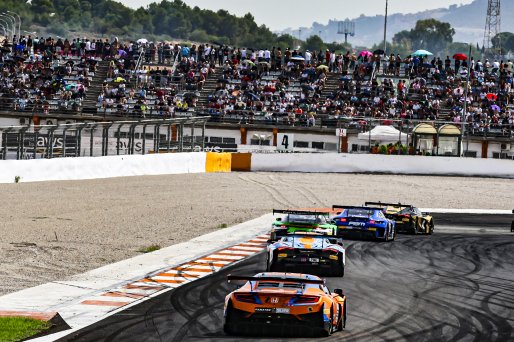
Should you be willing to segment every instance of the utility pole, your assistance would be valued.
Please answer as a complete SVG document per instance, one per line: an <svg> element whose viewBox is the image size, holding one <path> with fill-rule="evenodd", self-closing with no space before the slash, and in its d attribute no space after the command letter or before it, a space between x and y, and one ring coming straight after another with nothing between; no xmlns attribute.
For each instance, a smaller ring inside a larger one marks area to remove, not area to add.
<svg viewBox="0 0 514 342"><path fill-rule="evenodd" d="M468 105L467 103L469 92L469 87L471 68L471 58L472 46L470 42L469 47L469 51L467 63L467 73L465 86L464 93L464 102L463 109L461 117L461 137L459 147L460 152L460 156L464 156L463 145L466 126L466 118ZM469 132L467 132L468 140L468 147L469 145Z"/></svg>
<svg viewBox="0 0 514 342"><path fill-rule="evenodd" d="M491 53L500 56L501 54L501 38L499 35L501 32L501 0L488 0L488 4L483 44L483 48L486 53ZM494 47L492 41L495 36L498 37L498 46Z"/></svg>
<svg viewBox="0 0 514 342"><path fill-rule="evenodd" d="M386 55L387 43L387 29L388 11L388 0L386 0L385 16L384 23L384 49L383 47L384 52L384 56Z"/></svg>

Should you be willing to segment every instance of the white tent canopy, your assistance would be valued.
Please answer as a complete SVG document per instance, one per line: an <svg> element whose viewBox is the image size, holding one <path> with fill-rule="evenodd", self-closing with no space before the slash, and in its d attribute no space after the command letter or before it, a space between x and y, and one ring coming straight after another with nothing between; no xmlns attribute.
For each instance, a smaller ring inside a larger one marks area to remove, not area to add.
<svg viewBox="0 0 514 342"><path fill-rule="evenodd" d="M400 141L405 144L407 143L407 134L401 132L395 128L391 126L377 126L368 132L358 134L358 140L369 140L371 134L371 140L377 142L396 142Z"/></svg>

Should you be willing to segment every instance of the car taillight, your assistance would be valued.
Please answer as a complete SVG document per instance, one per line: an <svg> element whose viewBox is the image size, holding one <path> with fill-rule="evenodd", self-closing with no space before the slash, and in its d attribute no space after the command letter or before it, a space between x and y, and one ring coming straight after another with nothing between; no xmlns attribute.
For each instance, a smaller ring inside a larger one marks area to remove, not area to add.
<svg viewBox="0 0 514 342"><path fill-rule="evenodd" d="M374 224L377 222L374 220L369 220L369 224Z"/></svg>
<svg viewBox="0 0 514 342"><path fill-rule="evenodd" d="M235 299L240 302L251 303L257 304L261 302L257 295L251 294L235 294Z"/></svg>
<svg viewBox="0 0 514 342"><path fill-rule="evenodd" d="M296 304L313 304L318 302L319 298L320 297L312 296L297 296L299 297L295 297L293 303Z"/></svg>
<svg viewBox="0 0 514 342"><path fill-rule="evenodd" d="M295 248L287 247L280 247L276 249L279 251L293 251L294 249Z"/></svg>
<svg viewBox="0 0 514 342"><path fill-rule="evenodd" d="M340 252L337 250L332 248L328 248L323 251L330 253L337 254Z"/></svg>
<svg viewBox="0 0 514 342"><path fill-rule="evenodd" d="M339 222L345 222L348 220L346 218L343 218L339 219Z"/></svg>
<svg viewBox="0 0 514 342"><path fill-rule="evenodd" d="M404 218L409 218L409 215L407 214L400 214L397 216Z"/></svg>

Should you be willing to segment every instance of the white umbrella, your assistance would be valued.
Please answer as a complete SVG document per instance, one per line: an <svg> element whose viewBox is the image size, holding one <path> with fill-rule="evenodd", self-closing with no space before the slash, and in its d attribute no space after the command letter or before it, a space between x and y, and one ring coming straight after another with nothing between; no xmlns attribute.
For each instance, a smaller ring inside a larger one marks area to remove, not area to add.
<svg viewBox="0 0 514 342"><path fill-rule="evenodd" d="M304 61L305 59L304 57L298 56L294 56L296 57L292 57L291 60L294 61Z"/></svg>
<svg viewBox="0 0 514 342"><path fill-rule="evenodd" d="M137 40L137 43L141 44L145 44L149 41L148 40L144 38L140 38L142 39Z"/></svg>

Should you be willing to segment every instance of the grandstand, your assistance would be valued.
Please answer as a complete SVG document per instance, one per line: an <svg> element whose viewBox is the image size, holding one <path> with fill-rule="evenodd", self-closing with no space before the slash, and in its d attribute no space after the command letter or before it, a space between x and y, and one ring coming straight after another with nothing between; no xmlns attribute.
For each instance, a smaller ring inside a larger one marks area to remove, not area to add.
<svg viewBox="0 0 514 342"><path fill-rule="evenodd" d="M298 141L297 146L318 149L355 152L371 150L372 141L354 146L350 137L371 130L375 125L392 125L413 136L418 123L428 122L437 129L446 124L464 127L468 145L459 149L459 153L475 141L486 140L500 147L492 154L483 147L468 156L511 157L510 145L513 139L514 95L512 88L512 63L482 62L472 60L468 98L464 98L464 89L467 76L467 60L463 62L410 56L404 59L392 55L383 59L375 55L352 56L348 54L335 56L325 55L308 65L301 51L288 51L282 55L276 51L256 51L203 44L187 47L176 44L139 42L122 43L97 40L97 50L67 49L48 39L44 40L44 52L35 48L12 52L6 44L0 55L2 74L0 78L0 113L2 118L15 117L39 124L63 122L138 120L209 116L208 130L226 129L224 138L213 132L211 136L244 144L250 140L245 135L262 132L272 132L274 139L265 143L276 145L277 131L308 135L311 141ZM315 136L327 135L335 129L346 129L349 137L335 137L321 143ZM467 101L467 115L462 115L464 101Z"/></svg>

